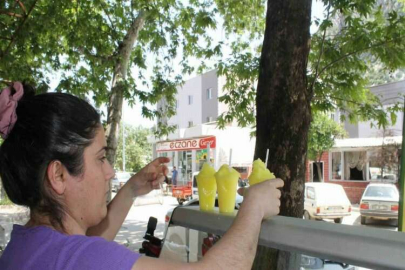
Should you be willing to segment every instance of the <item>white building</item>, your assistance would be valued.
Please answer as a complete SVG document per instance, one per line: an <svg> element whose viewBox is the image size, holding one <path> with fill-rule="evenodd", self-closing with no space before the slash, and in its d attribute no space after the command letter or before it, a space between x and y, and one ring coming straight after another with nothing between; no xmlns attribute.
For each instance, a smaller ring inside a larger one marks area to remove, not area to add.
<svg viewBox="0 0 405 270"><path fill-rule="evenodd" d="M404 101L403 97L405 94L405 80L401 81L375 86L370 88L370 91L378 97L382 103L385 108L392 106L396 103L401 101L402 105ZM351 124L347 119L344 124L344 127L348 134L348 138L369 138L374 137L374 138L383 136L383 131L375 126L377 125L370 125L373 123L370 121L364 122L360 122L355 124ZM395 124L386 128L386 130L390 130L390 136L402 136L403 112L396 113L397 119ZM334 119L339 122L340 113L336 113Z"/></svg>
<svg viewBox="0 0 405 270"><path fill-rule="evenodd" d="M186 81L182 86L177 88L178 91L176 95L176 115L168 119L159 119L159 121L163 121L171 125L176 125L181 129L190 127L210 122L216 121L218 116L227 110L227 106L219 102L217 98L223 94L222 88L225 82L224 78L218 78L215 69ZM158 109L166 106L165 100L163 100L158 103Z"/></svg>
<svg viewBox="0 0 405 270"><path fill-rule="evenodd" d="M228 164L230 160L233 167L241 172L242 178L246 178L251 166L253 159L255 144L255 139L250 137L251 129L229 125L225 129L221 130L217 127L216 121L218 116L227 110L227 106L219 102L218 98L223 94L223 86L225 82L224 78L218 78L215 69L186 81L184 85L178 88L178 92L176 96L177 114L169 119L161 119L157 120L172 125L177 125L178 129L163 140L153 138L149 139L153 146L153 157L164 156L170 157L172 161L169 165L170 169L175 165L179 173L179 180L184 183L191 180L193 173L198 172L207 158L207 145L210 144L210 159L216 170L223 164ZM162 108L166 105L164 100L158 103L158 108Z"/></svg>

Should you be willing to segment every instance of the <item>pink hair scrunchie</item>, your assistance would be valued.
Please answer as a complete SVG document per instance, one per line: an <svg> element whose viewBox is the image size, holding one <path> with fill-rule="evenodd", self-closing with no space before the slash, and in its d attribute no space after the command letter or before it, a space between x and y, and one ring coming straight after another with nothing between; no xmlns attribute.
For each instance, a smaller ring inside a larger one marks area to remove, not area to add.
<svg viewBox="0 0 405 270"><path fill-rule="evenodd" d="M6 139L9 134L14 126L17 120L16 109L19 101L22 97L24 93L23 89L23 85L19 82L13 82L12 86L4 88L0 94L0 132L2 139ZM16 92L12 95L12 88L14 88Z"/></svg>

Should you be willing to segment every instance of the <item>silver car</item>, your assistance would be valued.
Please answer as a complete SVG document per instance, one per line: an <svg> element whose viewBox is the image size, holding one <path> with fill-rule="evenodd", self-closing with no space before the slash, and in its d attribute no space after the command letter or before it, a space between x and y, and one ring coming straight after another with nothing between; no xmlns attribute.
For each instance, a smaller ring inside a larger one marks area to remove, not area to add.
<svg viewBox="0 0 405 270"><path fill-rule="evenodd" d="M115 176L112 180L112 190L116 192L118 192L127 181L131 178L132 174L133 173L127 172L116 172Z"/></svg>
<svg viewBox="0 0 405 270"><path fill-rule="evenodd" d="M387 220L391 219L398 220L399 198L399 194L398 190L396 186L392 184L376 183L372 183L368 185L363 194L360 204L361 224L366 224L368 218Z"/></svg>

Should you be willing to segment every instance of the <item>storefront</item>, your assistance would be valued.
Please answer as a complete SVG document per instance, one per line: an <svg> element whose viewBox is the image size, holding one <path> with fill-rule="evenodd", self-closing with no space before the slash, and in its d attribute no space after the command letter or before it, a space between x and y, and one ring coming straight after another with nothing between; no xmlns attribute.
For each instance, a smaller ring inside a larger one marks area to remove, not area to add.
<svg viewBox="0 0 405 270"><path fill-rule="evenodd" d="M189 128L179 130L167 140L154 140L154 138L150 138L150 142L153 146L153 157L165 156L170 158L171 162L167 165L172 172L174 165L178 172L178 184L185 184L192 179L193 175L199 172L209 156L210 162L217 171L222 164L228 164L230 159L230 153L232 151L231 166L240 172L243 179L246 179L251 170L251 166L253 159L255 140L250 137L251 130L246 128L230 127L220 130L214 125L204 124ZM208 144L210 150L208 154Z"/></svg>
<svg viewBox="0 0 405 270"><path fill-rule="evenodd" d="M398 183L399 176L400 152L400 148L402 141L402 136L397 137L375 138L364 138L336 140L335 145L330 151L323 154L318 164L321 169L322 178L318 176L316 163L312 161L308 162L306 182L319 181L341 184L344 187L347 194L352 203L359 203L365 188L371 182Z"/></svg>
<svg viewBox="0 0 405 270"><path fill-rule="evenodd" d="M200 171L204 162L208 160L208 156L210 156L210 160L212 164L215 164L216 138L215 136L205 136L207 137L202 137L180 140L157 142L156 145L156 150L157 156L163 156L171 158L172 162L168 165L171 170L176 166L178 173L178 178L179 184L191 181L193 173Z"/></svg>

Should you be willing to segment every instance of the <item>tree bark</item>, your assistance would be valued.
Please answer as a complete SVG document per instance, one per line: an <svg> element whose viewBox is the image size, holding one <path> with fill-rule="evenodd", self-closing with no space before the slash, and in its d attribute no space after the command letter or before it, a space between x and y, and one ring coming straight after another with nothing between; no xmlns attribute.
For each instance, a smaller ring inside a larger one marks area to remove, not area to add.
<svg viewBox="0 0 405 270"><path fill-rule="evenodd" d="M255 159L260 158L264 161L266 154L266 149L269 149L268 168L278 177L284 179L285 185L282 191L280 215L302 218L303 212L303 192L305 177L305 164L307 149L307 140L311 117L310 103L312 94L307 86L307 66L310 43L311 0L268 0L267 6L266 27L261 57L256 102L257 109L256 122L257 126L256 135ZM298 257L287 252L273 250L259 246L254 264L252 269L294 269L299 262Z"/></svg>
<svg viewBox="0 0 405 270"><path fill-rule="evenodd" d="M110 97L108 106L107 125L106 132L108 149L107 152L107 160L114 166L116 155L116 150L118 142L119 129L119 125L122 115L122 107L124 98L125 82L129 62L132 49L140 30L144 27L145 18L144 13L140 12L138 16L133 21L122 43L118 49L118 53L114 70Z"/></svg>
<svg viewBox="0 0 405 270"><path fill-rule="evenodd" d="M321 168L321 164L322 163L318 162L316 164L318 176L320 182L323 182L323 177Z"/></svg>
<svg viewBox="0 0 405 270"><path fill-rule="evenodd" d="M134 20L118 50L114 71L108 108L106 133L108 149L106 155L107 159L114 168L116 157L116 152L118 143L119 131L119 123L121 122L122 114L122 108L124 97L126 75L128 70L131 52L134 44L137 39L140 30L144 27L145 17L144 12L140 12ZM110 191L107 200L111 202L111 182L110 185Z"/></svg>

